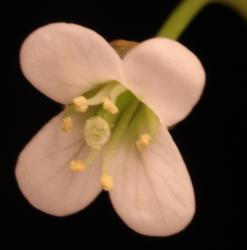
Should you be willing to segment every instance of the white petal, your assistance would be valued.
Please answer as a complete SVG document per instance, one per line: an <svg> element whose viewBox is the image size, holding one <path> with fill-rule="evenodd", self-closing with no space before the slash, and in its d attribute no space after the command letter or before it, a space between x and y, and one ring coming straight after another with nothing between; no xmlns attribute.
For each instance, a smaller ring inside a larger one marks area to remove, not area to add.
<svg viewBox="0 0 247 250"><path fill-rule="evenodd" d="M141 152L138 152L133 145L132 147L126 143L122 147L114 158L111 164L111 172L114 184L110 192L110 196L114 207L119 215L129 227L141 234L153 236L167 236L178 232L185 228L191 220L194 214L195 206L193 188L185 165L181 157L177 148L165 127L159 131L155 141Z"/></svg>
<svg viewBox="0 0 247 250"><path fill-rule="evenodd" d="M75 159L84 160L88 152L87 147L83 146L81 135L81 129L80 124L69 134L62 133L59 129L60 115L58 115L45 125L23 150L19 157L16 169L16 175L19 187L26 198L33 206L49 214L60 216L68 215L76 212L84 208L94 200L101 190L100 179L101 169L99 163L99 159L84 171L79 173L72 173L69 168L70 160Z"/></svg>
<svg viewBox="0 0 247 250"><path fill-rule="evenodd" d="M161 38L153 38L142 43L130 51L124 59L124 64L127 80L124 84L131 90L157 114L162 123L170 126L184 119L190 112L199 99L202 92L205 80L205 75L204 70L200 62L196 56L184 46L177 42L172 40Z"/></svg>
<svg viewBox="0 0 247 250"><path fill-rule="evenodd" d="M69 103L73 97L80 95L92 88L95 84L110 80L122 80L122 63L120 58L107 42L99 35L93 31L84 27L75 24L59 23L55 23L44 26L38 29L29 35L22 45L20 56L22 70L29 81L38 89L46 95L58 102L63 103Z"/></svg>

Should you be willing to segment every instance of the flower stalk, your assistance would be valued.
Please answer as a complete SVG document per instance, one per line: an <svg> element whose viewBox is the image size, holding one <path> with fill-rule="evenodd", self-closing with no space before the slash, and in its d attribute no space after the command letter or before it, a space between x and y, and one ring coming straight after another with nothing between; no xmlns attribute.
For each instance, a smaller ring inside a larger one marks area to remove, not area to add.
<svg viewBox="0 0 247 250"><path fill-rule="evenodd" d="M243 0L197 0L199 1L191 0L185 0L181 2L164 23L160 29L157 34L158 37L165 37L177 40L185 30L192 21L199 13L203 8L210 4L222 4L227 6L231 8L237 12L247 21L247 1Z"/></svg>

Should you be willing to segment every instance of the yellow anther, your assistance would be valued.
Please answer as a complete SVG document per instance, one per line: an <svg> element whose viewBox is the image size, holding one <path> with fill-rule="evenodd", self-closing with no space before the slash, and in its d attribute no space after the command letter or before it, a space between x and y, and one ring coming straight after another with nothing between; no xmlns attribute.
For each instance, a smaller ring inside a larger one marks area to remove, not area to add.
<svg viewBox="0 0 247 250"><path fill-rule="evenodd" d="M117 107L109 98L105 97L103 101L103 108L107 111L112 114L115 114L119 112L117 111L119 111Z"/></svg>
<svg viewBox="0 0 247 250"><path fill-rule="evenodd" d="M150 144L151 140L151 138L150 134L144 134L140 135L140 136L136 142L136 147L137 145L138 150L140 150L146 147Z"/></svg>
<svg viewBox="0 0 247 250"><path fill-rule="evenodd" d="M78 97L73 98L73 104L76 111L80 112L84 112L86 111L88 107L88 103L86 98L82 96L78 96Z"/></svg>
<svg viewBox="0 0 247 250"><path fill-rule="evenodd" d="M113 180L111 176L107 174L103 174L101 177L101 182L103 189L103 190L108 191L112 188L113 184Z"/></svg>
<svg viewBox="0 0 247 250"><path fill-rule="evenodd" d="M73 127L73 121L71 117L70 116L66 116L68 117L63 118L61 122L60 128L64 133L68 133Z"/></svg>
<svg viewBox="0 0 247 250"><path fill-rule="evenodd" d="M81 171L85 170L86 166L84 161L80 160L72 160L70 163L70 170L75 173L77 172L81 172Z"/></svg>

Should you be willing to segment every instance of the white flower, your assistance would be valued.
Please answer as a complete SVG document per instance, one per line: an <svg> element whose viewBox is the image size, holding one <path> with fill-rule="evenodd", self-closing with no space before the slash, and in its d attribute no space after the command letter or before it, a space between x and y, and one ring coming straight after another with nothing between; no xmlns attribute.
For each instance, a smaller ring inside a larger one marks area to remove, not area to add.
<svg viewBox="0 0 247 250"><path fill-rule="evenodd" d="M128 226L140 233L146 235L163 236L173 234L183 229L190 221L194 214L195 206L193 188L183 160L167 129L187 116L200 97L203 88L205 77L203 68L195 55L178 42L163 38L152 38L134 47L122 60L115 51L103 38L93 31L75 24L57 23L39 28L26 39L21 49L21 67L28 80L38 89L53 100L66 105L65 111L55 117L42 128L23 150L18 160L16 172L19 187L30 203L37 208L51 215L62 216L68 215L83 209L95 199L102 189L108 190L113 205L119 215Z"/></svg>

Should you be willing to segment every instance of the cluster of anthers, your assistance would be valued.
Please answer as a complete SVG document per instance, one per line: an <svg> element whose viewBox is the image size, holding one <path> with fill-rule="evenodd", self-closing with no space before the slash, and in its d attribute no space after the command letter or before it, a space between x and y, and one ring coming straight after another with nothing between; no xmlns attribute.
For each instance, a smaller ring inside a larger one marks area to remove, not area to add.
<svg viewBox="0 0 247 250"><path fill-rule="evenodd" d="M102 84L100 88L89 92L84 95L74 97L71 104L66 105L63 118L62 118L60 126L62 132L66 133L70 133L74 126L74 122L79 122L73 120L73 114L85 116L89 113L88 117L81 126L82 131L81 136L91 150L91 154L88 155L87 159L72 159L69 166L72 173L78 173L85 170L95 158L95 157L110 140L112 138L118 137L121 138L120 134L126 132L122 129L126 129L135 112L140 112L140 105L148 109L145 105L140 102L133 94L117 81L109 81L109 82ZM113 185L113 181L112 176L109 175L108 170L108 160L104 160L103 165L101 179L102 188L106 191L109 191ZM136 137L135 142L136 148L140 151L149 145L151 142L152 137L150 133L147 132L141 133ZM108 146L108 159L112 154L112 147ZM126 102L121 102L121 95L125 101ZM118 144L114 138L114 144ZM149 113L153 113L150 109ZM93 95L90 93L95 92ZM120 127L117 126L121 123Z"/></svg>

